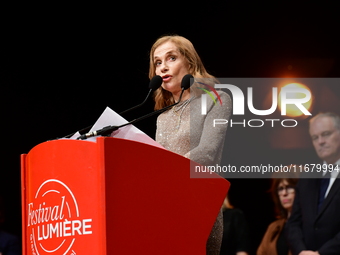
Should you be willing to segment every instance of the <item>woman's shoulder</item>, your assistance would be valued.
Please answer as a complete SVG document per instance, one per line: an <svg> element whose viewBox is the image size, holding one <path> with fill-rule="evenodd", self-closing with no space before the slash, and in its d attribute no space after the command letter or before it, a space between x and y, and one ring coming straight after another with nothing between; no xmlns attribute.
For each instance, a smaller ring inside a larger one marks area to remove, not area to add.
<svg viewBox="0 0 340 255"><path fill-rule="evenodd" d="M220 111L222 109L224 110L222 111L229 112L229 114L230 114L232 107L232 102L231 98L229 94L222 90L216 90L216 91L218 95L215 103L212 103L212 108L216 108Z"/></svg>
<svg viewBox="0 0 340 255"><path fill-rule="evenodd" d="M230 95L226 92L222 90L217 90L218 95L219 95L222 100L222 102L227 102L231 103L231 99Z"/></svg>
<svg viewBox="0 0 340 255"><path fill-rule="evenodd" d="M286 220L284 219L278 219L269 224L268 229L272 229L281 228L284 226Z"/></svg>

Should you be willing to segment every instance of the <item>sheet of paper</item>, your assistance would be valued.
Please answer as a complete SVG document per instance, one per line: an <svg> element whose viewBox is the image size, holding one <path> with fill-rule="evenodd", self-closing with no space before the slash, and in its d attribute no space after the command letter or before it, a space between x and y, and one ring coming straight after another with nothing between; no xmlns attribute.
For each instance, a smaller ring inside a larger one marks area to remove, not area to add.
<svg viewBox="0 0 340 255"><path fill-rule="evenodd" d="M111 135L111 137L121 138L124 139L136 141L152 145L158 147L163 148L162 146L139 129L132 125L127 125L115 131ZM112 126L119 126L128 122L127 120L126 120L117 113L108 107L107 107L93 126L89 132L95 131L107 126L111 125ZM76 134L71 137L71 139L75 139L81 135L77 132ZM87 139L89 141L96 141L96 137L92 137Z"/></svg>

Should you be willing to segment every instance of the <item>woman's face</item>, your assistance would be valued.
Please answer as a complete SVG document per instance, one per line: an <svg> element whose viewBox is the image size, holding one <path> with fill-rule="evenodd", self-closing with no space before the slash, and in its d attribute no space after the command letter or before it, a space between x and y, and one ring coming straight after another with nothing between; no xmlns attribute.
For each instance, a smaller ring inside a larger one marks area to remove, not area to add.
<svg viewBox="0 0 340 255"><path fill-rule="evenodd" d="M162 87L166 90L172 93L175 97L180 94L181 90L181 83L183 76L189 73L189 66L186 59L182 55L178 50L174 43L169 41L162 44L155 49L153 59L154 57L155 71L156 75L160 75L163 80Z"/></svg>
<svg viewBox="0 0 340 255"><path fill-rule="evenodd" d="M295 195L295 191L294 187L290 186L286 180L284 180L280 182L278 186L278 193L281 204L283 207L285 209L290 212L292 208L294 200Z"/></svg>

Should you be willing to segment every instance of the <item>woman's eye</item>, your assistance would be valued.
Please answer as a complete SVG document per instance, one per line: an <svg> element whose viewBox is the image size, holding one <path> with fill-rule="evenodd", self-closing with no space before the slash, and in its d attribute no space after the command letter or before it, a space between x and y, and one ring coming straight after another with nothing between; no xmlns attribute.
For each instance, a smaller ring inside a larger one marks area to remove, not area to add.
<svg viewBox="0 0 340 255"><path fill-rule="evenodd" d="M160 61L156 61L155 64L155 66L158 66L162 63Z"/></svg>
<svg viewBox="0 0 340 255"><path fill-rule="evenodd" d="M176 57L175 56L171 56L170 58L169 56L169 60L174 61L176 60Z"/></svg>

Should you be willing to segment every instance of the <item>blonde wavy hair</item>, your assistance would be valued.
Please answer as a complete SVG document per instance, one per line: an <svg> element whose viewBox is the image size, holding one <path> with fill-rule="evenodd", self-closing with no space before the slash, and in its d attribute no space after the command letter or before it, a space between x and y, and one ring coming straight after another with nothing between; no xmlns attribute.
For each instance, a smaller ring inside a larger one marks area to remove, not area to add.
<svg viewBox="0 0 340 255"><path fill-rule="evenodd" d="M149 77L150 79L156 75L155 71L156 71L154 59L154 53L156 49L161 45L169 41L174 43L180 53L187 61L189 65L189 73L196 78L216 78L207 72L203 64L192 43L187 39L181 36L177 35L166 35L168 36L163 36L156 40L156 41L151 48L150 52L150 56ZM167 91L161 87L154 92L155 110L161 109L171 104L175 103L171 92ZM199 86L196 82L193 86Z"/></svg>

